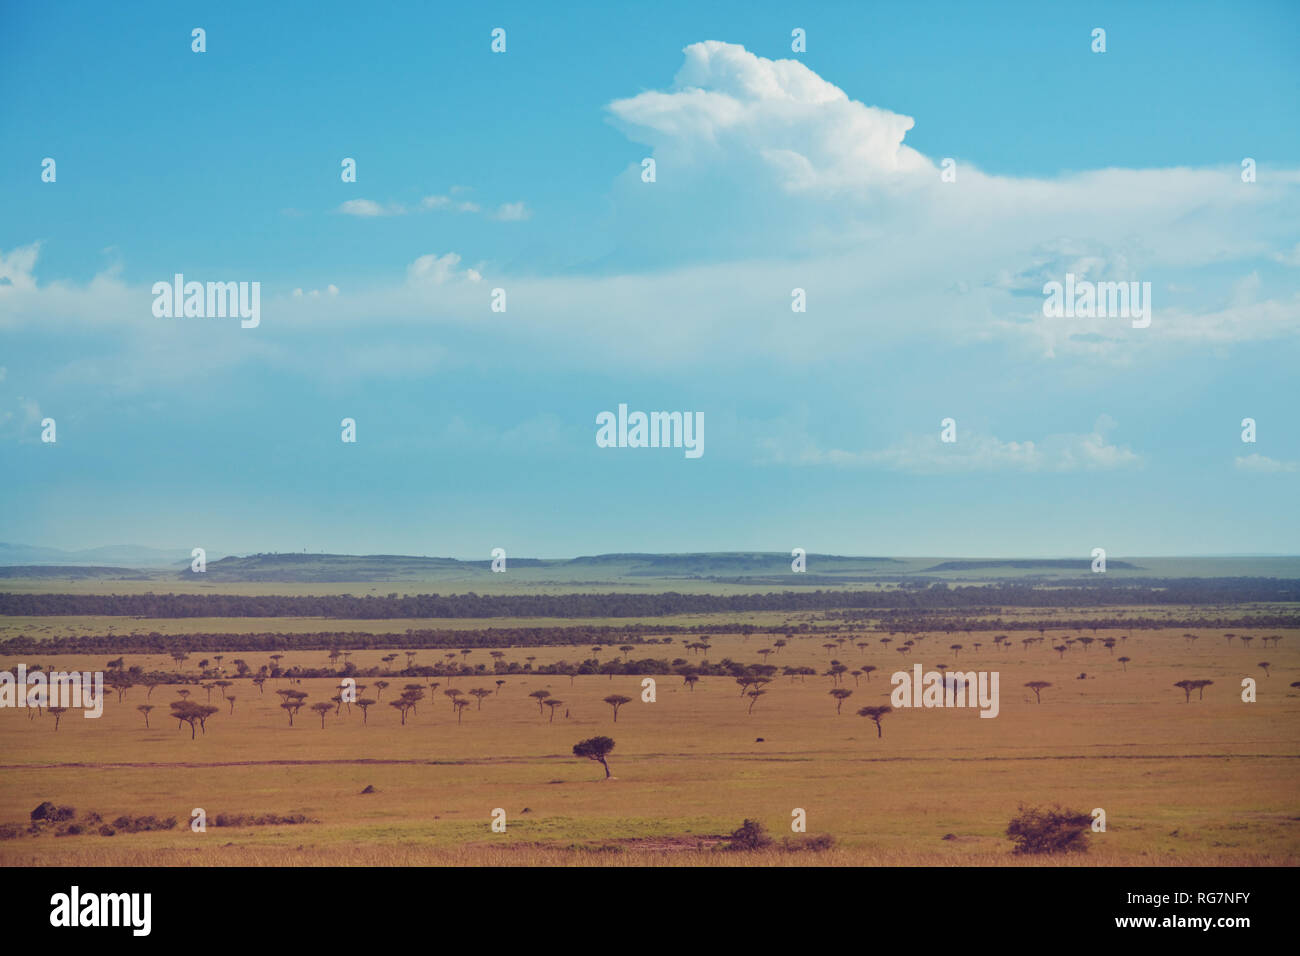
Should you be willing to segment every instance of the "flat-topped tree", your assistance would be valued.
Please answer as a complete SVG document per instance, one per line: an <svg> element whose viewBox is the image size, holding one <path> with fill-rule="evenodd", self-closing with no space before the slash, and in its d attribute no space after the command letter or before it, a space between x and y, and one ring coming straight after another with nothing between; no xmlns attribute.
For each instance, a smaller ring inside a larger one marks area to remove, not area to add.
<svg viewBox="0 0 1300 956"><path fill-rule="evenodd" d="M1269 669L1271 666L1271 662L1259 662L1257 666L1264 670L1266 677L1270 676L1269 675Z"/></svg>
<svg viewBox="0 0 1300 956"><path fill-rule="evenodd" d="M483 699L492 695L492 691L489 689L480 687L471 689L469 694L477 699L478 705L476 709L481 710L481 707Z"/></svg>
<svg viewBox="0 0 1300 956"><path fill-rule="evenodd" d="M280 705L287 713L289 717L289 723L291 727L294 725L294 718L302 705L302 701L297 699L289 699Z"/></svg>
<svg viewBox="0 0 1300 956"><path fill-rule="evenodd" d="M608 755L615 748L615 741L609 737L597 736L580 742L573 747L573 755L583 757L598 762L604 767L607 780L612 776L607 760Z"/></svg>
<svg viewBox="0 0 1300 956"><path fill-rule="evenodd" d="M874 723L877 729L878 738L882 737L881 718L892 711L892 707L885 705L874 705L861 708L857 711L859 716L865 717L871 719Z"/></svg>
<svg viewBox="0 0 1300 956"><path fill-rule="evenodd" d="M361 698L356 701L358 707L362 710L363 716L363 726L368 722L368 708L378 702L374 699L368 698Z"/></svg>
<svg viewBox="0 0 1300 956"><path fill-rule="evenodd" d="M149 729L149 712L153 709L153 705L141 704L143 705L138 705L136 709L143 714L146 725L146 729Z"/></svg>
<svg viewBox="0 0 1300 956"><path fill-rule="evenodd" d="M1034 691L1037 703L1041 703L1041 691L1051 686L1051 682L1039 681L1026 682L1024 686Z"/></svg>
<svg viewBox="0 0 1300 956"><path fill-rule="evenodd" d="M604 698L604 702L610 705L613 709L613 719L616 723L619 708L623 705L631 701L631 698L621 695L611 695Z"/></svg>
<svg viewBox="0 0 1300 956"><path fill-rule="evenodd" d="M1185 694L1185 702L1190 704L1190 693L1192 689L1196 689L1196 682L1191 680L1182 680L1172 685L1183 690Z"/></svg>
<svg viewBox="0 0 1300 956"><path fill-rule="evenodd" d="M398 710L401 716L401 724L404 725L406 721L406 716L412 705L408 699L401 698L389 702L390 706Z"/></svg>
<svg viewBox="0 0 1300 956"><path fill-rule="evenodd" d="M550 717L549 722L553 722L556 708L563 705L564 701L554 698L549 698L544 701L546 706L550 709Z"/></svg>
<svg viewBox="0 0 1300 956"><path fill-rule="evenodd" d="M47 707L47 713L55 717L54 728L57 732L61 718L66 712L68 708L62 707Z"/></svg>
<svg viewBox="0 0 1300 956"><path fill-rule="evenodd" d="M458 724L460 724L464 709L468 706L469 702L468 700L462 697L453 701L453 704L456 710L458 719Z"/></svg>
<svg viewBox="0 0 1300 956"><path fill-rule="evenodd" d="M843 688L835 688L828 693L837 700L836 711L838 716L841 712L843 702L854 693L851 689Z"/></svg>
<svg viewBox="0 0 1300 956"><path fill-rule="evenodd" d="M1198 700L1203 700L1203 692L1205 687L1213 685L1215 681L1206 679L1192 681L1193 685L1198 691Z"/></svg>
<svg viewBox="0 0 1300 956"><path fill-rule="evenodd" d="M529 693L529 696L537 701L539 709L539 716L542 716L542 710L545 699L551 696L551 692L541 689Z"/></svg>
<svg viewBox="0 0 1300 956"><path fill-rule="evenodd" d="M1132 660L1128 656L1121 656L1118 660L1121 664L1124 671L1126 672L1126 664Z"/></svg>
<svg viewBox="0 0 1300 956"><path fill-rule="evenodd" d="M311 709L319 714L321 719L321 728L324 729L325 725L325 717L335 706L329 702L319 702L312 705Z"/></svg>

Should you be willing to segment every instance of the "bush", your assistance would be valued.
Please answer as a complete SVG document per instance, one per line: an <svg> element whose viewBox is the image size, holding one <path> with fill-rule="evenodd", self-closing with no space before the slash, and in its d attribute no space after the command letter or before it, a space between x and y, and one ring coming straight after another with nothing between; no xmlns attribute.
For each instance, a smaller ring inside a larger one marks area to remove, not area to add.
<svg viewBox="0 0 1300 956"><path fill-rule="evenodd" d="M1014 854L1045 854L1069 852L1087 852L1086 835L1092 824L1092 815L1064 810L1058 806L1054 808L1027 808L1021 805L1006 829L1006 835L1016 843Z"/></svg>
<svg viewBox="0 0 1300 956"><path fill-rule="evenodd" d="M760 821L745 819L741 827L730 834L730 843L724 845L724 850L735 851L751 851L766 848L772 845L773 841L766 833Z"/></svg>
<svg viewBox="0 0 1300 956"><path fill-rule="evenodd" d="M820 835L798 838L786 837L782 842L781 848L788 852L808 851L815 852L822 852L835 848L835 837L830 834L820 834Z"/></svg>

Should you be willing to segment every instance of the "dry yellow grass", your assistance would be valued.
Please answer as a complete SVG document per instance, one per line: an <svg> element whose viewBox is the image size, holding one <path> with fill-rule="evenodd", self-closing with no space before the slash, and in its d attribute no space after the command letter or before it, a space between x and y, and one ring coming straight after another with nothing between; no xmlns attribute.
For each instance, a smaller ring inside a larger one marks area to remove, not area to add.
<svg viewBox="0 0 1300 956"><path fill-rule="evenodd" d="M22 838L0 842L0 863L257 865L262 864L727 864L982 865L1015 862L1003 832L1018 804L1058 803L1084 811L1105 808L1109 830L1091 837L1092 853L1069 863L1251 865L1300 861L1300 696L1287 685L1300 677L1296 630L1269 629L1285 636L1280 648L1227 646L1221 632L1207 631L1189 648L1178 630L1133 632L1113 656L1097 644L1059 656L1049 648L1064 634L1049 631L1044 645L995 651L989 634L929 635L906 657L883 647L874 634L865 653L849 642L828 655L823 637L797 638L769 662L826 668L829 657L880 669L856 688L837 717L828 678L776 679L749 715L737 684L706 676L692 693L670 674L658 677L658 701L642 704L640 677L516 675L458 724L443 690L495 686L496 677L443 679L404 727L386 702L409 680L397 676L364 726L359 711L321 719L304 708L291 728L269 680L263 695L239 680L233 716L222 710L195 741L166 716L175 687L154 690L150 731L135 708L145 700L142 687L108 700L103 719L67 715L56 733L48 716L29 721L23 710L0 710L0 822L19 822L42 799L100 813L175 816L182 821L173 832ZM972 710L901 710L885 717L883 738L855 710L868 703L888 703L888 674L916 662L1001 672L1001 716L988 721ZM763 820L775 837L788 833L793 808L806 809L809 834L832 833L838 849L822 854L730 854L655 846L725 834L747 817ZM614 781L603 781L600 766L571 756L572 743L598 733L615 737ZM217 813L305 813L318 823L222 829L211 824ZM718 635L708 656L756 662L768 638ZM590 655L590 647L511 649L506 659L573 660ZM1202 700L1187 704L1172 683L1183 678L1213 679ZM565 701L551 723L527 694L543 688ZM102 668L102 656L41 658L47 667ZM332 696L336 680L307 680L308 704ZM602 698L614 692L633 698L615 722ZM210 815L207 833L192 833L185 824L196 806ZM290 652L284 662L322 667L326 654ZM1051 681L1040 706L1021 685L1030 679ZM1241 702L1240 680L1257 678L1259 702ZM499 806L507 813L507 832L491 833L490 813ZM368 668L385 652L353 653L352 663ZM128 656L128 663L171 667L170 659ZM416 662L440 661L445 651L421 651ZM679 643L646 654L685 655ZM1133 659L1126 674L1116 662L1121 653ZM244 657L256 668L265 655L233 653ZM486 651L473 651L469 662L490 661ZM1272 661L1271 677L1255 665ZM948 644L966 645L955 659Z"/></svg>

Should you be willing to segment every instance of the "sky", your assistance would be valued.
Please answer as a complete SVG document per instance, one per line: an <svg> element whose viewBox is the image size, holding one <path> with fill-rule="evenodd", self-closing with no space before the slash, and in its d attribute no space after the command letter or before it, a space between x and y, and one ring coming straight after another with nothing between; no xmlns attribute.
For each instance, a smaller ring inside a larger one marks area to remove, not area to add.
<svg viewBox="0 0 1300 956"><path fill-rule="evenodd" d="M344 4L6 4L0 7L0 540L72 549L124 543L236 553L290 551L563 557L607 552L759 550L857 554L1050 557L1300 552L1300 5L1211 3L767 4L534 5ZM702 414L705 450L598 446L596 416L619 408ZM260 282L260 319L157 316L155 282ZM1149 289L1149 326L1122 316L1045 316L1045 287L1067 276Z"/></svg>

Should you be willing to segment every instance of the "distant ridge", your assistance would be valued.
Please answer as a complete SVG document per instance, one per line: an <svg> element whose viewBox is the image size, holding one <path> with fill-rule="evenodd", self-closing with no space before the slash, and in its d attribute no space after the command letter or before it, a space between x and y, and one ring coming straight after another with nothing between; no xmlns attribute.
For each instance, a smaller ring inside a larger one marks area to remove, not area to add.
<svg viewBox="0 0 1300 956"><path fill-rule="evenodd" d="M924 569L920 573L956 571L967 571L1000 568L1020 570L1091 570L1091 560L1087 558L1073 559L977 560L949 560ZM1107 560L1107 569L1144 570L1141 566L1118 560Z"/></svg>

